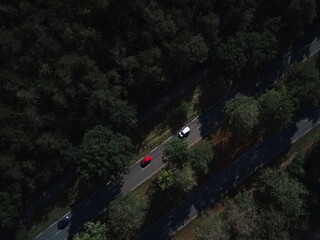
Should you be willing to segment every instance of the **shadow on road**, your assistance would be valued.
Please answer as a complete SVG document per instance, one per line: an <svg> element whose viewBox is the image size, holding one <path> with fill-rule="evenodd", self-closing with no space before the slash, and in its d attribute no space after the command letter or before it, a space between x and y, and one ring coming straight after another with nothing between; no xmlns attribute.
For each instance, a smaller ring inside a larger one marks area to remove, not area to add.
<svg viewBox="0 0 320 240"><path fill-rule="evenodd" d="M120 193L122 185L122 180L114 181L107 185L105 185L91 195L91 196L81 203L71 207L71 212L72 218L70 223L69 234L68 233L69 239L82 228L85 223L89 221L92 221L102 213L106 211L109 204L116 196Z"/></svg>

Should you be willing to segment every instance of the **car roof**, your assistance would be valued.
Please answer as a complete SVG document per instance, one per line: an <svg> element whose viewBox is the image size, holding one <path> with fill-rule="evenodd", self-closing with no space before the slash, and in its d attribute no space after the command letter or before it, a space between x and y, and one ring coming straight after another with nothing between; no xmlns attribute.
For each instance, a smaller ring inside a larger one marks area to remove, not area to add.
<svg viewBox="0 0 320 240"><path fill-rule="evenodd" d="M187 127L185 127L182 131L184 134L190 131L190 129L187 125Z"/></svg>

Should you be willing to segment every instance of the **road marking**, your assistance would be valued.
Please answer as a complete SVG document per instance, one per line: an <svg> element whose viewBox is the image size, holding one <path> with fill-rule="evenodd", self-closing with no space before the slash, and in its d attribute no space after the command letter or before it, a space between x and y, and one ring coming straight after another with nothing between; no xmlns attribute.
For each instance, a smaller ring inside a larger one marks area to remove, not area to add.
<svg viewBox="0 0 320 240"><path fill-rule="evenodd" d="M191 121L192 122L193 122L198 119L198 116Z"/></svg>
<svg viewBox="0 0 320 240"><path fill-rule="evenodd" d="M311 128L307 130L302 134L304 135L309 132L312 128Z"/></svg>
<svg viewBox="0 0 320 240"><path fill-rule="evenodd" d="M188 146L190 147L194 145L202 139L202 137L201 137L197 139Z"/></svg>
<svg viewBox="0 0 320 240"><path fill-rule="evenodd" d="M136 162L136 163L140 162L143 158L141 158L137 161Z"/></svg>
<svg viewBox="0 0 320 240"><path fill-rule="evenodd" d="M154 175L162 168L166 166L168 164L165 164L163 165L159 168L153 172L154 173L150 175L141 182L134 187L129 190L132 191L133 190L142 184Z"/></svg>
<svg viewBox="0 0 320 240"><path fill-rule="evenodd" d="M63 216L64 217L70 214L72 212L70 211Z"/></svg>
<svg viewBox="0 0 320 240"><path fill-rule="evenodd" d="M152 164L150 164L145 167L140 170L143 171L148 167Z"/></svg>
<svg viewBox="0 0 320 240"><path fill-rule="evenodd" d="M42 232L35 237L36 238L37 238L43 234L43 232Z"/></svg>
<svg viewBox="0 0 320 240"><path fill-rule="evenodd" d="M105 185L107 186L112 182L110 181Z"/></svg>
<svg viewBox="0 0 320 240"><path fill-rule="evenodd" d="M49 229L50 228L56 224L56 222L55 222L51 225L50 225Z"/></svg>
<svg viewBox="0 0 320 240"><path fill-rule="evenodd" d="M158 145L157 147L153 149L150 153L154 152L157 148L158 150Z"/></svg>
<svg viewBox="0 0 320 240"><path fill-rule="evenodd" d="M56 231L55 236L59 234L62 230L61 230L57 232Z"/></svg>
<svg viewBox="0 0 320 240"><path fill-rule="evenodd" d="M166 142L170 140L173 136L170 136L169 138L164 141L161 145L165 144Z"/></svg>

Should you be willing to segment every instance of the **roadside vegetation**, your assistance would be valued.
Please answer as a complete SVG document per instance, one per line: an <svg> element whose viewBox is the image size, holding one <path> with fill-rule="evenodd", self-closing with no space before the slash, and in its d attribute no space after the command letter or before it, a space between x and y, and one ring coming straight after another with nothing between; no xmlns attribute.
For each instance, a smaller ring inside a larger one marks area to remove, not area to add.
<svg viewBox="0 0 320 240"><path fill-rule="evenodd" d="M306 112L320 105L320 95L314 88L320 89L320 79L317 65L320 58L317 56L311 60L301 63L294 64L289 68L287 73L275 87L267 90L258 97L249 97L239 94L225 104L226 122L220 127L231 130L232 136L228 141L238 141L242 144L238 153L225 147L219 148L221 142L215 142L215 135L220 134L216 131L207 138L189 149L185 140L174 138L165 144L163 150L163 162L167 163L166 167L162 169L158 175L150 181L146 191L140 195L140 201L149 201L149 208L144 208L144 219L135 224L135 230L125 235L112 235L113 238L129 238L141 228L146 227L185 198L199 185L215 174L217 170L225 167L247 149L255 145L259 139L286 128L296 119ZM308 203L311 193L304 181L305 176L303 168L304 162L298 154L286 173L281 169L274 169L270 168L263 170L250 186L250 191L241 193L231 200L227 201L224 212L213 216L201 217L199 225L195 227L196 239L275 239L290 239L290 233L300 221L305 221L311 208L317 208L319 204L315 202ZM310 151L316 150L320 145L319 139L314 139L315 143ZM306 90L307 94L303 94L296 90L303 86ZM118 215L107 214L106 219L116 219ZM309 230L308 225L304 225L305 229L300 230L305 232ZM313 159L311 152L305 155ZM128 206L126 202L122 200L122 206ZM118 225L124 220L118 220ZM248 142L247 138L253 140ZM316 199L317 195L311 198Z"/></svg>
<svg viewBox="0 0 320 240"><path fill-rule="evenodd" d="M172 240L191 239L203 240L210 239L242 239L302 239L316 228L320 218L320 194L318 190L320 186L320 164L318 160L320 149L320 126L317 126L302 138L293 144L290 149L277 158L269 168L262 170L250 179L249 183L245 184L218 203L211 209L209 209L173 237Z"/></svg>
<svg viewBox="0 0 320 240"><path fill-rule="evenodd" d="M72 2L64 0L34 1L5 1L0 4L0 70L1 74L0 95L0 167L1 171L0 212L0 228L14 236L17 226L28 222L31 227L32 217L21 216L23 210L44 194L60 177L70 172L87 183L83 188L94 189L103 182L119 177L128 167L134 155L142 152L138 145L147 138L151 130L161 126L161 122L138 123L138 116L186 78L204 63L213 63L208 80L212 89L202 89L199 106L210 93L228 92L229 88L255 74L261 65L275 58L295 40L302 35L317 18L318 12L315 1L292 0L279 3L275 1L203 1L143 1L109 0L82 2ZM303 85L303 73L299 81L289 80L293 85L277 93L273 92L257 103L252 98L238 97L251 102L252 116L256 116L260 106L269 111L282 107L288 108L284 111L285 124L290 121L291 102L287 99L286 90L292 94L294 103L299 102L299 110L310 104L318 105L316 91L318 84L317 76L307 85ZM209 147L197 150L207 158L204 163L197 159L199 153L188 152L186 163L179 165L171 164L162 180L162 191L177 189L183 194L188 194L196 184L197 176L207 171L211 160ZM187 99L174 108L175 118L167 119L166 126L175 131L187 118ZM246 133L238 127L237 119L232 118L232 111L236 111L238 102L230 105L230 126L241 134ZM268 98L286 100L283 106L268 106ZM249 132L254 132L262 119L258 118L246 126ZM181 184L170 185L170 177ZM191 186L183 186L183 181L188 181ZM146 128L137 133L138 129L145 124ZM305 74L313 73L311 68ZM297 68L297 73L305 71ZM279 119L274 119L282 127ZM80 193L87 189L79 189ZM306 96L300 95L306 91Z"/></svg>

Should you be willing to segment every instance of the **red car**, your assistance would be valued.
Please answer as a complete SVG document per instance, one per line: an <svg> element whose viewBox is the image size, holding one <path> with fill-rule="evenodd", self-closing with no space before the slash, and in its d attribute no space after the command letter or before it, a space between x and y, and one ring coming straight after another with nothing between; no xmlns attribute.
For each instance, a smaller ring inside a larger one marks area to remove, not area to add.
<svg viewBox="0 0 320 240"><path fill-rule="evenodd" d="M141 167L145 167L150 163L152 158L150 158L152 157L148 155L142 159L140 163Z"/></svg>

